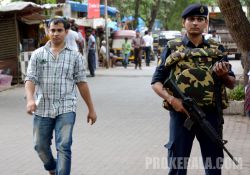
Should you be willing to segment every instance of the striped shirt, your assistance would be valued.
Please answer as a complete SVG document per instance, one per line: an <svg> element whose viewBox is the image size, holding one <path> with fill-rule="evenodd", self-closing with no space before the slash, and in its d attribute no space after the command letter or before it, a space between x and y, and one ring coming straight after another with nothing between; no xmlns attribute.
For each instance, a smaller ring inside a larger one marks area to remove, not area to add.
<svg viewBox="0 0 250 175"><path fill-rule="evenodd" d="M37 107L35 114L43 117L49 117L54 118L58 115L65 113L72 112L76 112L77 93L76 88L76 83L81 82L86 82L86 77L84 60L82 56L79 52L71 50L67 45L62 49L56 59L50 50L51 44L49 40L46 45L38 49L33 52L28 66L27 73L25 80L26 81L28 80L33 82L36 87L36 96L42 95L40 102Z"/></svg>

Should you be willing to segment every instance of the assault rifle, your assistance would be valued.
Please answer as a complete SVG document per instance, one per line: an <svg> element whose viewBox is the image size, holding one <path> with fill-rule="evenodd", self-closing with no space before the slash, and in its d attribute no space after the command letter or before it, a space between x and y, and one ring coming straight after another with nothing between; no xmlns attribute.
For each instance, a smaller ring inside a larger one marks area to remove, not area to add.
<svg viewBox="0 0 250 175"><path fill-rule="evenodd" d="M202 110L192 98L185 96L179 88L170 77L165 81L163 86L171 91L175 96L176 97L182 99L182 102L184 107L188 113L187 112L188 117L185 121L184 123L184 127L186 127L189 131L192 127L194 123L195 124L199 126L215 144L224 150L236 165L240 164L239 163L227 149L224 145L228 142L227 141L222 139L210 123L206 120L205 116L206 116L204 112Z"/></svg>

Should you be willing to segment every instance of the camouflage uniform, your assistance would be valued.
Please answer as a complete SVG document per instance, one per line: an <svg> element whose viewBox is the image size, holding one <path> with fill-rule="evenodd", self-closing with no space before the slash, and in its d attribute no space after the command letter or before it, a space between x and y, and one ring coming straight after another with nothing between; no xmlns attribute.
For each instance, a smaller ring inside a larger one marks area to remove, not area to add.
<svg viewBox="0 0 250 175"><path fill-rule="evenodd" d="M170 76L176 79L177 85L189 96L196 100L206 114L206 118L216 130L219 134L220 132L221 121L218 120L221 115L216 106L214 98L214 94L221 94L221 92L215 91L217 85L213 82L219 81L213 78L211 68L214 63L223 57L224 61L228 61L226 56L223 56L224 47L220 46L214 48L210 41L205 40L197 47L185 36L182 40L174 44L176 48L171 51L171 40L168 44L168 47L165 48L161 56L159 63L153 76L151 84L158 82L164 83L165 80ZM165 146L168 150L168 161L170 170L169 174L177 175L184 175L188 172L185 166L179 167L174 167L177 163L177 158L182 159L185 161L189 158L194 138L196 136L200 144L202 156L204 160L209 157L207 161L211 160L211 164L215 167L217 158L223 158L223 150L217 147L198 126L192 127L191 131L187 130L183 125L186 117L185 114L170 110L170 130L169 141ZM217 162L217 168L213 169L205 166L206 175L220 175L221 171L219 166L223 164ZM235 75L231 70L229 74L233 76ZM186 70L185 67L191 68Z"/></svg>

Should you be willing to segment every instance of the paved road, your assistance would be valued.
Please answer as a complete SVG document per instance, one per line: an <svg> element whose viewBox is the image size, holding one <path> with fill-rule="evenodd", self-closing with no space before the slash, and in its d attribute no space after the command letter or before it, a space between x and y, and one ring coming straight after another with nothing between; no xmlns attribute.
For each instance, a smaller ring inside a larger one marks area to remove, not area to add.
<svg viewBox="0 0 250 175"><path fill-rule="evenodd" d="M166 158L167 152L163 145L167 142L169 121L167 112L161 108L161 101L152 91L150 85L151 76L154 69L153 67L142 68L144 70L134 70L132 66L125 70L120 67L113 69L98 69L96 78L90 78L89 83L98 115L98 121L93 127L86 124L86 108L80 99L77 112L78 116L74 131L73 156L72 175L162 175L167 174L166 165ZM43 175L47 174L43 169L41 163L32 147L32 118L25 113L24 91L23 87L18 87L6 91L0 92L0 115L1 119L0 126L0 175ZM227 168L226 166L222 175L250 175L250 138L250 121L247 117L235 116L226 116L224 134L225 138L229 140L227 147L242 163L239 169L234 169L231 161L226 157ZM197 162L200 158L200 153L198 144L195 140L192 152L192 158L190 165L194 168L199 168L189 170L189 175L199 175L203 174L202 165Z"/></svg>

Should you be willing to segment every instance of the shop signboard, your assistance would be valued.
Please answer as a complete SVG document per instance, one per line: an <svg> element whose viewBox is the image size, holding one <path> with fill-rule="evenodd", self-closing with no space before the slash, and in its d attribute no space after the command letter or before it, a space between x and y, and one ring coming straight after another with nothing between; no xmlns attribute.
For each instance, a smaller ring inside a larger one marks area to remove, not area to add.
<svg viewBox="0 0 250 175"><path fill-rule="evenodd" d="M99 18L100 16L100 0L88 0L88 18Z"/></svg>

